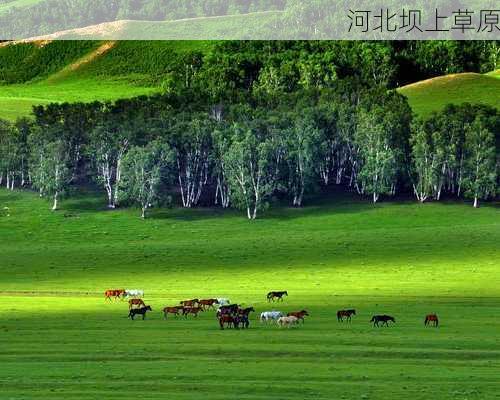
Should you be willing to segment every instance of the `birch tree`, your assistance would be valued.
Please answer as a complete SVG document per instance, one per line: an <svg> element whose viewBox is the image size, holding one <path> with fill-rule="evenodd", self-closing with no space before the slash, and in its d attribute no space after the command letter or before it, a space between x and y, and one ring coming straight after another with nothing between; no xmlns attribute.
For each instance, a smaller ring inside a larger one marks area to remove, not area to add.
<svg viewBox="0 0 500 400"><path fill-rule="evenodd" d="M292 204L296 207L301 207L303 202L304 193L307 186L311 184L312 178L314 175L314 165L315 145L320 142L320 132L314 125L312 121L302 118L298 118L290 129L284 130L284 138L286 153L285 158L288 171L288 190L292 198Z"/></svg>
<svg viewBox="0 0 500 400"><path fill-rule="evenodd" d="M102 123L95 128L91 133L89 149L89 154L97 174L96 179L104 188L107 194L108 208L113 209L117 207L119 198L119 187L122 175L123 159L131 144L131 135L129 130L124 126L111 121Z"/></svg>
<svg viewBox="0 0 500 400"><path fill-rule="evenodd" d="M229 147L228 151L223 156L229 184L231 191L233 202L236 206L241 208L246 209L248 219L253 220L257 218L257 212L263 208L265 199L273 192L274 186L274 171L271 160L273 155L272 142L267 136L265 132L261 132L249 126L235 125L232 127L233 133L233 141Z"/></svg>
<svg viewBox="0 0 500 400"><path fill-rule="evenodd" d="M479 205L479 199L486 199L496 193L496 163L495 140L494 136L484 125L478 116L474 122L466 127L465 146L466 162L464 183L465 195L473 199L473 205L476 209Z"/></svg>
<svg viewBox="0 0 500 400"><path fill-rule="evenodd" d="M391 145L391 135L388 127L384 124L381 116L382 110L372 110L369 112L365 110L361 110L359 116L355 139L359 148L362 164L359 174L359 180L361 184L362 193L371 193L374 204L377 202L381 194L392 194L396 176L397 168L396 162L397 158L396 151Z"/></svg>
<svg viewBox="0 0 500 400"><path fill-rule="evenodd" d="M57 140L50 142L40 143L34 150L33 162L31 163L32 169L33 186L38 189L41 196L48 196L53 198L52 212L58 209L58 199L67 191L71 178L71 172L68 166L68 156L65 144L62 140Z"/></svg>
<svg viewBox="0 0 500 400"><path fill-rule="evenodd" d="M177 168L178 180L182 201L183 207L190 208L196 206L198 203L204 188L208 181L209 164L210 144L212 125L208 119L198 116L187 122L181 121L175 128L174 140L172 144L175 152L175 160Z"/></svg>
<svg viewBox="0 0 500 400"><path fill-rule="evenodd" d="M214 130L212 136L212 144L213 152L212 156L213 174L216 181L215 204L220 205L224 208L229 207L230 201L230 187L227 174L226 158L225 157L229 150L231 145L231 140L230 129L224 126L220 126L219 128Z"/></svg>
<svg viewBox="0 0 500 400"><path fill-rule="evenodd" d="M154 202L158 199L158 192L162 177L162 170L166 167L172 156L170 149L164 144L158 141L153 141L143 147L137 146L132 147L123 159L123 179L121 179L119 188L121 197L139 205L141 209L141 217L145 219L147 210L152 207Z"/></svg>
<svg viewBox="0 0 500 400"><path fill-rule="evenodd" d="M17 134L13 126L6 122L0 120L0 170L1 180L5 177L5 181L0 183L4 183L6 188L14 191L16 176L17 178L20 167L20 151Z"/></svg>
<svg viewBox="0 0 500 400"><path fill-rule="evenodd" d="M426 131L425 126L422 124L414 127L414 132L410 140L411 144L412 166L412 170L410 174L413 177L412 182L414 193L418 201L422 203L426 201L432 194L436 185L436 182L439 178L436 173L438 161L434 148L432 138L432 134Z"/></svg>

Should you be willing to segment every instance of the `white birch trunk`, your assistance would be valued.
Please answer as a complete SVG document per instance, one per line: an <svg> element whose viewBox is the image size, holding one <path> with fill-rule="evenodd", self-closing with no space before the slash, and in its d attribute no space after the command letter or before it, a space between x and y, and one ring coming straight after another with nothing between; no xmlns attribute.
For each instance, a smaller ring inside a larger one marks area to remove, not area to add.
<svg viewBox="0 0 500 400"><path fill-rule="evenodd" d="M54 195L54 200L53 204L52 211L56 211L58 206L58 192L56 191Z"/></svg>

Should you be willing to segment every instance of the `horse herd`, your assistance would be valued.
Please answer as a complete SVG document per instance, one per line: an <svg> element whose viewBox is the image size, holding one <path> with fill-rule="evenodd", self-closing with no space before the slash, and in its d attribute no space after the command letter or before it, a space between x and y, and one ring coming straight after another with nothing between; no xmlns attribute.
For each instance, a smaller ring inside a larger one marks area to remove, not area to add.
<svg viewBox="0 0 500 400"><path fill-rule="evenodd" d="M197 318L199 313L209 310L215 310L220 329L228 328L241 329L249 328L250 324L249 315L256 310L252 307L241 308L238 304L232 304L229 299L224 298L195 299L180 301L179 305L163 307L164 320L170 313L176 317L183 315L186 319L190 314ZM128 299L129 312L128 317L134 320L135 316L140 315L144 321L147 311L153 311L151 307L143 302L144 291L136 289L113 289L105 291L105 299ZM280 311L273 310L260 313L260 323L274 322L281 327L292 327L305 322L305 317L310 315L307 310L303 310L284 313ZM374 315L370 321L374 327L389 326L389 322L396 323L395 317L388 315ZM356 309L337 310L337 322L351 322L356 313ZM268 302L283 301L283 297L288 295L287 291L270 291L266 297ZM438 327L439 321L436 314L429 314L425 316L424 325Z"/></svg>

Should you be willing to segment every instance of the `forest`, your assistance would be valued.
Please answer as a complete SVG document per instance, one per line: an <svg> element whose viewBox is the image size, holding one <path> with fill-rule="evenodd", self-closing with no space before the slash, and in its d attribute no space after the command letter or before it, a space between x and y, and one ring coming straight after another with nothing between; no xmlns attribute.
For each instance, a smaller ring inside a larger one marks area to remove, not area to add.
<svg viewBox="0 0 500 400"><path fill-rule="evenodd" d="M412 196L420 202L445 198L468 198L477 207L480 201L495 198L498 190L500 119L498 109L474 104L452 105L425 118L414 116L406 98L392 89L400 82L409 81L412 70L420 77L431 77L439 73L496 68L497 43L483 42L405 42L222 42L204 54L194 50L170 61L164 72L171 83L165 93L109 103L52 104L34 107L33 118L0 123L0 184L13 190L18 187L30 188L52 199L54 211L63 196L69 196L78 186L97 185L106 193L109 208L137 204L144 218L151 207L179 204L187 208L202 206L234 207L243 210L250 220L273 204L287 204L300 208L312 196L332 187L354 192L374 202L396 195ZM454 58L430 56L435 52L453 54ZM122 64L113 66L118 69L130 68Z"/></svg>

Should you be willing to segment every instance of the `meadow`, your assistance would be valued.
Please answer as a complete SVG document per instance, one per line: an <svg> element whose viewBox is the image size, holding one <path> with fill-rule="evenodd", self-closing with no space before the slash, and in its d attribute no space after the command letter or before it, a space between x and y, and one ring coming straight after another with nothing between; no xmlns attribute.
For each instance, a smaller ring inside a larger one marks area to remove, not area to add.
<svg viewBox="0 0 500 400"><path fill-rule="evenodd" d="M29 192L8 192L0 188L0 294L4 304L0 312L0 399L100 399L107 398L242 399L281 398L294 399L496 399L500 398L500 319L499 260L500 222L497 204L486 204L475 211L468 203L450 202L419 204L413 201L390 202L373 205L358 198L336 194L310 201L303 209L273 208L251 223L239 212L213 209L161 209L153 211L150 218L141 220L137 209L106 210L101 194L84 193L62 202L60 211L52 213L48 202ZM212 310L197 318L163 320L161 308L192 297L228 297L239 304L256 307L249 330L220 330ZM145 301L154 308L145 321L127 319L127 304L121 301L105 302L103 290L117 287L145 289ZM288 330L257 322L258 312L271 309L290 311L306 308L311 315L302 326ZM394 314L397 324L388 328L373 328L368 321L376 313ZM351 325L336 322L335 311L342 308L357 308ZM290 296L278 304L268 304L264 296L271 290L288 290ZM442 321L439 329L423 327L424 315L435 311Z"/></svg>
<svg viewBox="0 0 500 400"><path fill-rule="evenodd" d="M407 97L412 110L418 115L422 117L427 117L433 112L442 110L446 104L452 104L459 105L464 103L479 104L487 105L495 108L500 109L500 100L498 94L500 90L500 75L498 70L485 74L470 73L452 74L417 82L398 89L399 93Z"/></svg>

